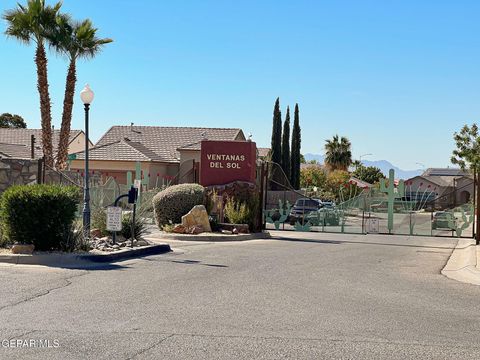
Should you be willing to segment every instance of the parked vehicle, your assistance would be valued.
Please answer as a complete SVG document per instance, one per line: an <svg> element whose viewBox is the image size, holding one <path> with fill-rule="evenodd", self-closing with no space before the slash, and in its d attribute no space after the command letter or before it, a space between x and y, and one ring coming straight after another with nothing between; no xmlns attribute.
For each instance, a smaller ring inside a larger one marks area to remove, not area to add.
<svg viewBox="0 0 480 360"><path fill-rule="evenodd" d="M336 206L335 202L331 201L323 201L322 204L322 208L329 209L335 209L336 207Z"/></svg>
<svg viewBox="0 0 480 360"><path fill-rule="evenodd" d="M291 211L289 215L289 223L294 226L297 221L301 222L299 223L305 222L304 217L313 211L314 212L318 211L322 206L322 200L305 198L302 198L297 200Z"/></svg>
<svg viewBox="0 0 480 360"><path fill-rule="evenodd" d="M438 211L433 214L432 224L432 228L433 230L438 229L449 229L451 230L457 227L456 226L457 221L453 213L448 212L444 211Z"/></svg>

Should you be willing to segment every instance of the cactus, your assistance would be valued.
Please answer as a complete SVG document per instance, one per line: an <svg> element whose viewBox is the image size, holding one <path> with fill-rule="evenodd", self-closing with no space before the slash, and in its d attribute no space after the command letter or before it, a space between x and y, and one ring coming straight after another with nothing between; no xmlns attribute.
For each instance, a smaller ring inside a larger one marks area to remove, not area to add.
<svg viewBox="0 0 480 360"><path fill-rule="evenodd" d="M403 180L400 180L397 188L395 188L394 181L394 170L390 168L389 173L389 181L388 188L385 184L385 179L380 179L380 191L386 193L388 197L388 228L390 234L393 230L393 220L394 206L394 202L396 198L402 198L405 194L405 189Z"/></svg>
<svg viewBox="0 0 480 360"><path fill-rule="evenodd" d="M280 224L284 223L287 219L291 209L291 204L287 200L284 208L283 204L281 200L279 200L279 209L274 209L265 211L265 218L267 223L271 223L274 224L276 230L279 230L280 226ZM277 210L280 215L279 219L275 220L273 220L272 216L277 213Z"/></svg>
<svg viewBox="0 0 480 360"><path fill-rule="evenodd" d="M294 226L295 231L300 231L307 232L311 231L311 223L308 221L304 224L303 225L297 221Z"/></svg>
<svg viewBox="0 0 480 360"><path fill-rule="evenodd" d="M459 226L457 225L455 219L454 212L452 209L452 217L449 217L447 221L448 221L448 225L450 229L454 230L456 233L457 237L461 237L463 230L464 230L469 227L472 222L473 222L474 216L473 206L470 206L471 213L469 217L468 218L464 207L461 207L461 215L463 223Z"/></svg>

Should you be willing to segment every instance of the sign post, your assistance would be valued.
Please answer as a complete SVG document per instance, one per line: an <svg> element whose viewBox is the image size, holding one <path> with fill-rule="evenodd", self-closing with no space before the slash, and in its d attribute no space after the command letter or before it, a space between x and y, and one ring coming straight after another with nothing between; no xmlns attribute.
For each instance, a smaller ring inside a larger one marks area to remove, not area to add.
<svg viewBox="0 0 480 360"><path fill-rule="evenodd" d="M133 204L133 209L131 229L132 234L131 247L133 247L134 231L136 204L138 197L138 190L133 185L127 194L123 194L117 197L114 203L114 207L107 207L107 230L112 231L112 241L114 245L116 242L116 231L122 231L122 208L117 206L118 202L123 198L128 197L128 203ZM109 211L111 215L111 224L112 230L108 228L109 215ZM118 212L120 213L120 217L118 222ZM116 210L108 210L110 209L114 209Z"/></svg>
<svg viewBox="0 0 480 360"><path fill-rule="evenodd" d="M110 231L121 231L122 229L122 208L120 207L114 206L110 206L108 207L107 208L107 230Z"/></svg>

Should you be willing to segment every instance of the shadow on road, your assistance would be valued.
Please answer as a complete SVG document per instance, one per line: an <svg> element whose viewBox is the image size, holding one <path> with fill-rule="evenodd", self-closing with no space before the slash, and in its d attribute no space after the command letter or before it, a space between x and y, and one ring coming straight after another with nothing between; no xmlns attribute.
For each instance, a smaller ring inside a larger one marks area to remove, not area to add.
<svg viewBox="0 0 480 360"><path fill-rule="evenodd" d="M272 236L271 240L277 240L293 242L305 242L309 243L332 244L338 245L345 244L370 245L383 246L406 247L416 248L437 249L443 249L447 250L450 249L454 249L455 247L454 245L450 246L434 246L424 245L408 244L390 243L386 243L363 241L359 241L337 240L327 240L305 239L298 239L286 237L276 236Z"/></svg>
<svg viewBox="0 0 480 360"><path fill-rule="evenodd" d="M175 260L171 260L163 259L161 260L145 258L141 260L150 261L156 261L169 262L181 264L192 265L197 265L213 267L224 268L228 268L228 266L226 265L220 264L216 264L202 263L201 261L195 260L183 259Z"/></svg>

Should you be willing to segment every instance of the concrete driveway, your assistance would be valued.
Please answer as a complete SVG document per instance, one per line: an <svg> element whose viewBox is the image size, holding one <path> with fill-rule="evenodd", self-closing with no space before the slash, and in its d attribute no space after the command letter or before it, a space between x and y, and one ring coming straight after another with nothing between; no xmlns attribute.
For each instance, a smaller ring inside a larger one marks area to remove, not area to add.
<svg viewBox="0 0 480 360"><path fill-rule="evenodd" d="M224 243L170 242L175 252L92 269L69 269L17 266L0 266L0 319L1 359L272 359L284 358L295 359L325 358L330 359L478 359L480 351L480 287L449 280L440 274L456 243L456 239L386 236L369 236L313 233L273 232L275 239ZM39 340L49 340L51 348L38 348ZM23 340L37 342L35 347L24 346Z"/></svg>

